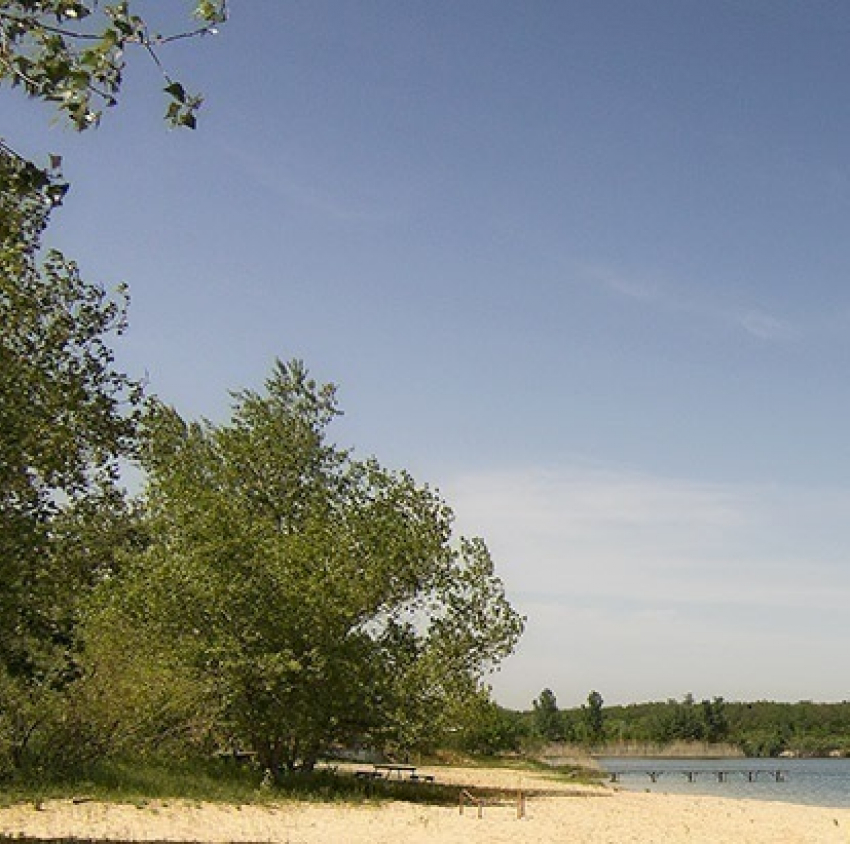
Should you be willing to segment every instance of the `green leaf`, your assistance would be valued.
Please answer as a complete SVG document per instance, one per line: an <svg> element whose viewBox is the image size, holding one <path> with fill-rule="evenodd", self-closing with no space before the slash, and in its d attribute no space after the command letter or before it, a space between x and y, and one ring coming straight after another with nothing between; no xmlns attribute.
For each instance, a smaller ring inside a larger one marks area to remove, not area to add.
<svg viewBox="0 0 850 844"><path fill-rule="evenodd" d="M163 89L164 91L180 103L186 103L187 97L184 87L179 82L173 81Z"/></svg>

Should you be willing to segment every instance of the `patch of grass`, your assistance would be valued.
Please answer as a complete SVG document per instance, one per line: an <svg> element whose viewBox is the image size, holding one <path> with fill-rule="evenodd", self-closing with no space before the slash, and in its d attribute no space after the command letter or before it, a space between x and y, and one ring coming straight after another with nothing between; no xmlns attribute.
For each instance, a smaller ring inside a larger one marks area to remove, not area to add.
<svg viewBox="0 0 850 844"><path fill-rule="evenodd" d="M69 777L51 777L33 774L5 784L0 795L0 805L30 803L38 807L50 799L92 800L124 803L147 809L151 801L178 800L224 803L234 805L271 803L279 800L361 802L399 801L439 805L457 805L462 787L438 782L431 783L354 777L352 773L326 769L288 774L272 785L264 783L262 773L251 765L237 764L232 760L203 758L187 760L138 760L105 762ZM532 759L515 757L505 758L481 757L454 761L469 767L493 767L538 773L552 779L577 783L599 782L599 773L571 766L553 767ZM491 790L475 788L476 792L487 796ZM500 794L493 789L493 798Z"/></svg>
<svg viewBox="0 0 850 844"><path fill-rule="evenodd" d="M4 784L2 795L3 803L38 802L55 799L97 800L128 803L142 806L151 800L176 799L190 799L230 803L253 802L261 797L261 775L248 767L238 767L219 760L198 759L175 761L109 761L77 772L72 776L49 776L43 772L31 773Z"/></svg>
<svg viewBox="0 0 850 844"><path fill-rule="evenodd" d="M151 801L182 800L233 804L260 804L289 799L304 801L376 802L393 800L442 805L457 804L460 790L458 786L390 780L364 780L350 774L321 769L309 773L299 772L284 775L277 784L265 784L260 771L248 765L235 765L232 761L217 759L198 759L182 761L113 761L95 766L73 777L51 778L31 775L4 785L0 805L26 802L38 806L51 799L91 800L126 803L145 810Z"/></svg>
<svg viewBox="0 0 850 844"><path fill-rule="evenodd" d="M334 773L327 771L316 771L310 774L296 773L284 777L269 793L279 798L289 798L301 800L342 801L355 802L395 800L414 803L442 805L457 805L461 786L436 783L420 783L398 780L359 778L350 773Z"/></svg>

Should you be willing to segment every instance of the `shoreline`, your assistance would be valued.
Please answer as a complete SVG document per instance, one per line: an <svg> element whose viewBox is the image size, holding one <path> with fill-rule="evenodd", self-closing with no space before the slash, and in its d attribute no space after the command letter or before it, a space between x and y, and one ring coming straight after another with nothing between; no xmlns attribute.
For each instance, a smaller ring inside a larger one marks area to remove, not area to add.
<svg viewBox="0 0 850 844"><path fill-rule="evenodd" d="M519 818L515 801L484 806L480 818L474 806L464 809L405 803L316 803L283 801L239 806L189 801L153 801L145 805L51 800L36 808L32 803L0 807L0 836L46 839L75 838L111 841L174 841L210 844L262 842L277 844L399 844L456 844L540 844L624 842L639 844L844 844L850 843L850 810L737 798L624 791L601 787L574 785L532 773L499 769L432 769L442 782L527 792L526 817Z"/></svg>

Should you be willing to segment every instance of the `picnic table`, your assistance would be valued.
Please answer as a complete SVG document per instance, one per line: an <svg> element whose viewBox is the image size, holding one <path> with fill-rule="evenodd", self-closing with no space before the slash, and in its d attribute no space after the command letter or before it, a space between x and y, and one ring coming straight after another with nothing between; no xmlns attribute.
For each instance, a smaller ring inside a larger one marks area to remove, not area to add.
<svg viewBox="0 0 850 844"><path fill-rule="evenodd" d="M378 774L385 774L386 778L390 779L395 775L401 780L406 773L412 780L416 774L416 766L405 764L382 763L373 765L374 769Z"/></svg>
<svg viewBox="0 0 850 844"><path fill-rule="evenodd" d="M374 763L372 771L357 771L355 775L361 778L372 778L377 779L381 778L392 779L394 775L400 780L407 778L412 782L420 781L433 782L434 778L433 775L420 775L416 773L418 767L408 764L382 763Z"/></svg>

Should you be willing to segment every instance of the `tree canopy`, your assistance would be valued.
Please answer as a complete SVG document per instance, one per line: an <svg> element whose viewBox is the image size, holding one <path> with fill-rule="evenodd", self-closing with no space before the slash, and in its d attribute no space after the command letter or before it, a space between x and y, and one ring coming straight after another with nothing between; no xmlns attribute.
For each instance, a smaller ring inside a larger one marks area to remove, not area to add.
<svg viewBox="0 0 850 844"><path fill-rule="evenodd" d="M533 700L534 729L536 734L541 738L547 741L558 741L564 739L564 732L556 697L553 691L548 688L544 688L537 699Z"/></svg>
<svg viewBox="0 0 850 844"><path fill-rule="evenodd" d="M175 411L155 403L148 418L145 460L150 479L146 499L150 546L130 563L122 576L106 584L106 616L118 611L136 637L168 640L186 668L218 703L217 730L225 736L256 751L263 766L275 775L285 768L312 767L319 753L335 743L363 742L404 753L433 740L462 703L479 692L482 677L513 649L524 624L508 603L484 543L477 539L452 541L452 512L435 491L417 484L407 473L387 471L373 459L361 461L327 441L327 427L338 412L333 386L316 384L299 362L277 365L262 394L249 391L236 394L232 420L224 425L185 422Z"/></svg>
<svg viewBox="0 0 850 844"><path fill-rule="evenodd" d="M262 392L237 392L229 423L191 422L151 398L143 412L143 386L116 367L111 342L126 329L127 291L85 282L74 262L43 244L49 217L66 193L58 155L40 167L0 141L0 579L0 776L31 764L56 771L108 752L176 745L204 750L227 741L251 748L269 772L312 767L320 753L335 744L360 742L400 754L426 746L473 711L489 718L489 734L502 731L483 678L515 647L524 622L510 606L483 540L454 537L452 511L435 490L329 443L327 430L339 411L333 386L313 382L302 363L277 364ZM98 125L103 111L119 102L126 56L135 46L162 70L168 122L193 129L201 99L168 74L159 54L165 43L210 33L226 16L225 0L198 0L190 29L161 36L130 2L0 0L0 81L52 105L80 132ZM118 484L120 460L139 457L148 475L145 495L130 506Z"/></svg>
<svg viewBox="0 0 850 844"><path fill-rule="evenodd" d="M22 187L0 193L0 581L0 763L5 742L19 755L46 707L45 694L57 690L73 672L72 643L77 600L103 558L72 553L63 541L63 521L94 517L95 509L113 513L118 505L115 483L120 458L132 452L140 385L115 367L110 341L125 329L126 293L121 289L114 295L82 279L76 265L57 252L42 250L42 236L53 203L50 183L34 178L32 165L0 148L0 183Z"/></svg>
<svg viewBox="0 0 850 844"><path fill-rule="evenodd" d="M82 602L95 582L111 569L117 549L131 539L134 528L116 481L120 460L134 454L141 385L115 367L112 343L126 328L127 291L121 285L113 292L83 279L76 263L43 245L51 210L61 203L67 189L58 155L42 166L27 160L0 138L0 583L0 775L8 765L23 766L36 738L43 750L61 747L44 725L70 722L66 691L78 675L78 625ZM158 50L168 41L207 33L225 17L225 2L197 2L195 23L187 32L160 37L128 2L113 3L24 0L0 0L0 82L25 91L31 97L52 103L80 131L98 125L102 110L117 103L127 52L135 45L162 69L169 103L165 116L176 125L193 127L200 97L191 95L165 72Z"/></svg>

